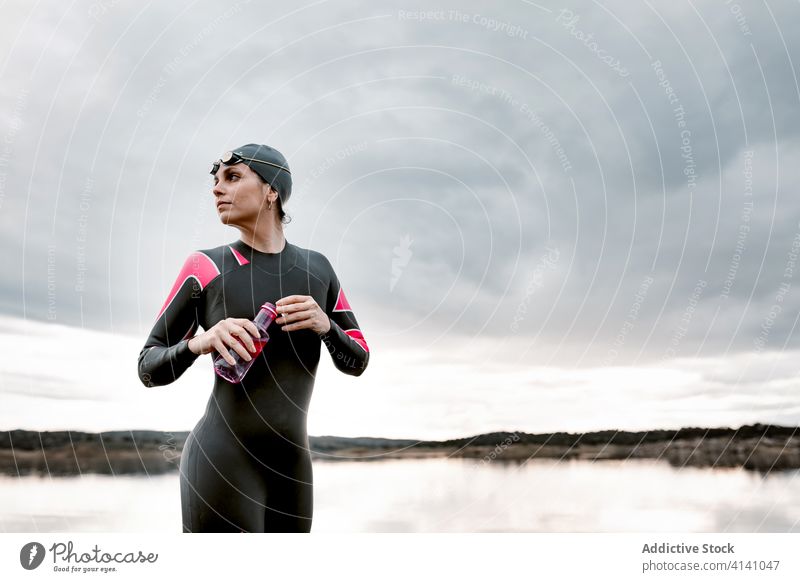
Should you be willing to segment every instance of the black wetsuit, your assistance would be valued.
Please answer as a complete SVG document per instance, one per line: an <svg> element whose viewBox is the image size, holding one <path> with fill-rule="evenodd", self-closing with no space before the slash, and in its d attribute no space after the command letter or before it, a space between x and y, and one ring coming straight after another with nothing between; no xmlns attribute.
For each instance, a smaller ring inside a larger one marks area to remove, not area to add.
<svg viewBox="0 0 800 582"><path fill-rule="evenodd" d="M265 532L310 531L313 507L312 469L307 434L307 413L323 342L338 370L356 377L365 371L369 358L369 349L332 266L323 254L294 246L287 241L281 253L262 253L240 241L189 255L139 356L138 373L145 386L161 386L175 381L199 357L188 349L188 341L201 326L205 331L227 317L253 319L263 303L292 295L311 295L330 318L331 330L322 336L309 329L285 331L274 321L268 329L270 339L240 384L233 384L214 374L214 388L203 416L188 436L180 459L180 488L184 532Z"/></svg>

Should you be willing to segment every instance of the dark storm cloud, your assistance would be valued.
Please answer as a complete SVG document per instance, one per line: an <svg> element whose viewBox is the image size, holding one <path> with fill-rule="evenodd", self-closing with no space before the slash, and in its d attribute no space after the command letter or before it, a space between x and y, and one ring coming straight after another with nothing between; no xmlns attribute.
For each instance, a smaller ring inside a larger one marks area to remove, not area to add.
<svg viewBox="0 0 800 582"><path fill-rule="evenodd" d="M677 355L755 349L766 324L765 350L797 345L790 337L797 306L795 294L778 295L800 218L795 199L798 90L791 62L799 56L786 24L797 17L797 7L775 3L735 15L725 3L629 3L492 6L474 1L432 8L410 3L376 6L322 2L296 7L248 2L140 8L112 1L45 12L10 14L3 28L24 28L13 44L7 40L1 90L6 144L0 205L4 254L10 262L0 301L4 312L46 320L55 300L57 322L145 334L187 252L234 240L239 232L220 226L210 202L207 162L226 149L252 140L274 144L288 156L296 180L287 239L329 255L367 327L435 336L443 332L508 336L515 314L526 313L513 333L536 338L538 349L557 345L600 361L613 346L625 358L661 358L672 345ZM548 245L558 250L556 261L543 267ZM745 167L752 170L752 195L745 195ZM649 276L653 281L639 302L636 291ZM627 76L603 61L617 59ZM441 10L421 21L419 10ZM782 312L770 318L777 300Z"/></svg>

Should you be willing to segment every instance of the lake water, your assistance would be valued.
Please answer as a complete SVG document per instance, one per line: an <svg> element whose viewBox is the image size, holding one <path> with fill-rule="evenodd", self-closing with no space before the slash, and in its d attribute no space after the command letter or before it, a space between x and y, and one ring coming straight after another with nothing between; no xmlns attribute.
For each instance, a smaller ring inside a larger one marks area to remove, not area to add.
<svg viewBox="0 0 800 582"><path fill-rule="evenodd" d="M674 468L658 461L532 461L522 465L494 462L483 467L468 459L426 459L359 462L314 461L315 501L312 532L467 532L490 531L517 532L783 532L800 531L800 470L766 476L737 469ZM0 532L176 532L181 530L178 473L158 476L0 477Z"/></svg>

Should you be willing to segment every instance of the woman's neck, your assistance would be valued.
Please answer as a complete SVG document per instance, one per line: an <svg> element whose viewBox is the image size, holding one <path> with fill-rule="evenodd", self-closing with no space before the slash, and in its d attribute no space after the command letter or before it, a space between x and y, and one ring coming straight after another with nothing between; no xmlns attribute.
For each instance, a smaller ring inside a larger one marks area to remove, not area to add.
<svg viewBox="0 0 800 582"><path fill-rule="evenodd" d="M278 253L282 251L286 243L284 234L282 228L272 228L268 229L254 231L246 230L241 230L241 235L240 239L246 244L257 251L268 253Z"/></svg>

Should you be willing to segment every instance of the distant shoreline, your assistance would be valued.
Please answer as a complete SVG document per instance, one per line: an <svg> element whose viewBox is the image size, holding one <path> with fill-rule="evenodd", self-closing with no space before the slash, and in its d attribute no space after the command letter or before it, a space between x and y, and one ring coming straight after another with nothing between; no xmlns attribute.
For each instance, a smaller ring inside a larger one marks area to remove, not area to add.
<svg viewBox="0 0 800 582"><path fill-rule="evenodd" d="M319 461L370 461L392 459L449 458L471 459L478 467L498 463L520 463L543 459L564 461L579 460L659 460L677 467L739 468L764 473L800 469L800 427L754 424L737 428L688 428L632 432L608 430L583 433L551 433L497 432L441 441L425 441L363 437L352 438L329 436L308 437L312 459ZM105 432L0 430L0 474L8 476L37 475L69 476L87 473L110 474L159 474L177 471L180 455L189 431L113 431Z"/></svg>

